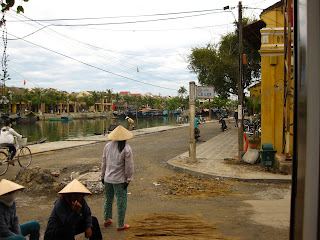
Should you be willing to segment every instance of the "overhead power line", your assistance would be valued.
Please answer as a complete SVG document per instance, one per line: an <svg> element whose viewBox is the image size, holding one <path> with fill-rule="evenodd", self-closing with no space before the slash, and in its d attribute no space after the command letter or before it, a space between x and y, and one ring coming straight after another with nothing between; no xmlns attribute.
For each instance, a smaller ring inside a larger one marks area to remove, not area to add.
<svg viewBox="0 0 320 240"><path fill-rule="evenodd" d="M35 21L42 22L61 21L72 21L91 20L109 19L122 18L131 18L144 17L163 16L171 15L186 14L192 13L207 12L221 11L221 9L212 9L208 10L204 10L190 11L171 13L160 13L154 14L138 15L120 16L115 16L101 17L97 17L79 18L71 18L53 19L36 19L32 20L30 19L24 21ZM7 21L10 22L17 22L15 21Z"/></svg>
<svg viewBox="0 0 320 240"><path fill-rule="evenodd" d="M149 22L164 21L178 19L194 17L207 15L212 14L214 13L212 12L208 13L207 13L192 15L178 17L162 18L156 19L142 20L132 21L120 22L102 23L95 23L77 24L51 24L48 26L61 26L70 27L89 26L94 26L113 25L120 25L125 24L144 23Z"/></svg>
<svg viewBox="0 0 320 240"><path fill-rule="evenodd" d="M165 89L176 91L176 89L174 89L157 85L155 84L148 83L141 81L115 73L112 72L93 65L82 61L64 54L51 49L45 47L29 41L24 39L21 39L24 41L28 43L44 49L54 53L70 59L74 61L78 62L82 64L110 74L136 82L143 84L152 86ZM18 37L17 36L7 33L10 35L14 37Z"/></svg>

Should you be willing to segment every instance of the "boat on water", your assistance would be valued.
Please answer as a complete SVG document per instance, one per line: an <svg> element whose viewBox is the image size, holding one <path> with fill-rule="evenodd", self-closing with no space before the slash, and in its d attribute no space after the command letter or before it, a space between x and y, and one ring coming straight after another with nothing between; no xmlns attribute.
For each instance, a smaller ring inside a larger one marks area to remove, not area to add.
<svg viewBox="0 0 320 240"><path fill-rule="evenodd" d="M64 122L72 121L72 119L67 117L63 117L59 118L48 118L49 121L64 121L62 122L66 121Z"/></svg>
<svg viewBox="0 0 320 240"><path fill-rule="evenodd" d="M10 116L8 117L13 121L17 123L15 124L32 124L36 123L39 119L39 118L33 111L23 110L24 111L19 111L16 115Z"/></svg>
<svg viewBox="0 0 320 240"><path fill-rule="evenodd" d="M168 110L154 109L142 109L138 110L134 109L128 109L127 111L119 112L114 113L115 116L120 118L124 118L127 116L131 117L132 118L139 117L143 118L154 117L160 117L167 116L168 114Z"/></svg>

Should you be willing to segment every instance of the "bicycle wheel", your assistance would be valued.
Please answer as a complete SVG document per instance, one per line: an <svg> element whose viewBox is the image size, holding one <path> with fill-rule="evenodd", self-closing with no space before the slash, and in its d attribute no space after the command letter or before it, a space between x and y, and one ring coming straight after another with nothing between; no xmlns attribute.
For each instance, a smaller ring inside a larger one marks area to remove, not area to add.
<svg viewBox="0 0 320 240"><path fill-rule="evenodd" d="M18 161L20 166L25 168L29 166L31 164L32 158L31 150L27 147L22 147L19 152L18 157Z"/></svg>
<svg viewBox="0 0 320 240"><path fill-rule="evenodd" d="M9 165L7 157L7 154L4 152L0 151L0 176L4 174L5 174L8 169Z"/></svg>

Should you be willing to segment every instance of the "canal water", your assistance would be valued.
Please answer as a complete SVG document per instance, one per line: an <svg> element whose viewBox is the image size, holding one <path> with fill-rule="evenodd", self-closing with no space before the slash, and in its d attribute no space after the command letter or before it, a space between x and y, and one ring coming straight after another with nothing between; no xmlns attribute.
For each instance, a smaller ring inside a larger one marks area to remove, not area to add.
<svg viewBox="0 0 320 240"><path fill-rule="evenodd" d="M75 138L95 135L104 133L104 129L108 130L110 125L119 124L123 126L128 129L129 125L128 121L124 119L111 119L111 122L105 118L96 118L94 119L75 119L71 121L38 121L34 124L30 125L14 125L13 128L19 133L27 137L28 137L28 142L33 142L37 141L43 137L47 138L46 142L52 142ZM176 124L177 116L168 116L166 117L161 117L139 118L138 121L135 118L135 129L149 128L159 126L172 125Z"/></svg>

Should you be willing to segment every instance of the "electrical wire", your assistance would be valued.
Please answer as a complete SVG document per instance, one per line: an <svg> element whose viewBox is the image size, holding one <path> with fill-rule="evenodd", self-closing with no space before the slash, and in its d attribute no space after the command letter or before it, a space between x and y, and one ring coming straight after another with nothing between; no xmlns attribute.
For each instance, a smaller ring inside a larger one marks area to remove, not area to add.
<svg viewBox="0 0 320 240"><path fill-rule="evenodd" d="M72 27L91 26L95 26L114 25L121 25L126 24L143 23L150 22L163 21L179 19L193 17L208 15L214 13L204 13L202 14L192 15L188 16L176 17L167 18L155 19L143 20L133 21L121 22L103 23L95 23L77 24L52 24L49 26L56 26L61 27L59 26L68 27Z"/></svg>
<svg viewBox="0 0 320 240"><path fill-rule="evenodd" d="M64 57L80 63L82 64L110 74L136 82L143 84L152 86L169 90L173 90L176 91L176 89L169 88L161 86L154 84L148 83L141 81L115 73L112 72L93 65L82 61L64 54L37 44L24 39L21 39L24 41L28 43L44 49ZM17 36L7 33L12 36L17 37Z"/></svg>
<svg viewBox="0 0 320 240"><path fill-rule="evenodd" d="M28 79L20 73L15 70L12 68L8 66L8 68L12 70L14 72L19 75L25 80L27 80L27 81L32 83L40 88L41 88L41 86Z"/></svg>
<svg viewBox="0 0 320 240"><path fill-rule="evenodd" d="M172 15L183 14L195 13L204 12L212 12L216 11L220 12L222 10L220 9L211 9L209 10L204 10L190 11L171 13L160 13L156 14L138 15L121 16L101 17L82 18L77 18L53 19L43 19L27 20L24 21L28 21L47 22L54 21L72 21L91 20L107 19L120 18L128 18L141 17L160 16ZM14 21L8 21L11 22L16 22Z"/></svg>
<svg viewBox="0 0 320 240"><path fill-rule="evenodd" d="M87 43L82 42L76 39L71 38L65 35L55 31L51 29L48 30L54 31L53 32L63 36L63 37L67 38L71 40L87 46L94 49L99 49L99 50L115 52L115 51L103 49L104 48L97 47ZM137 64L132 64L128 63L128 64L112 60L108 57L109 58L108 60L113 62L119 65L119 64L125 66L129 67L133 70L136 68ZM171 79L169 79L159 75L155 74L154 75L164 79L166 79L170 81L174 81ZM137 60L139 61L146 62L149 64L151 63L143 60ZM126 54L118 52L116 53L118 53L126 55L130 55L131 54ZM161 65L156 65L161 67L163 66ZM37 24L42 25L41 23L37 23ZM177 70L173 68L172 68L170 69ZM96 57L96 53L94 53L95 55ZM134 60L136 60L135 57ZM119 61L121 60L119 59L118 59ZM74 47L73 44L72 46ZM101 57L103 57L102 55ZM143 57L145 57L144 55ZM155 65L154 63L153 65ZM100 55L100 52L99 53ZM144 72L145 74L145 71Z"/></svg>

